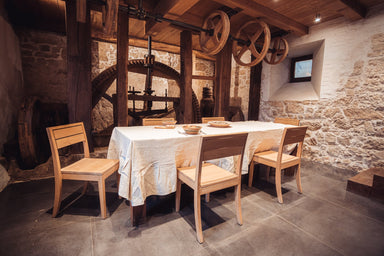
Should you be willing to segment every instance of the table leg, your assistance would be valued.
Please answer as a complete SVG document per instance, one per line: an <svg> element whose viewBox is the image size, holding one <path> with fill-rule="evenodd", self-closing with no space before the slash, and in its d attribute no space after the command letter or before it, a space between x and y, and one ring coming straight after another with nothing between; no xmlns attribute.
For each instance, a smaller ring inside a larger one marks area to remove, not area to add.
<svg viewBox="0 0 384 256"><path fill-rule="evenodd" d="M134 206L130 206L131 222L132 226L137 226L146 222L146 205L144 202L144 205Z"/></svg>

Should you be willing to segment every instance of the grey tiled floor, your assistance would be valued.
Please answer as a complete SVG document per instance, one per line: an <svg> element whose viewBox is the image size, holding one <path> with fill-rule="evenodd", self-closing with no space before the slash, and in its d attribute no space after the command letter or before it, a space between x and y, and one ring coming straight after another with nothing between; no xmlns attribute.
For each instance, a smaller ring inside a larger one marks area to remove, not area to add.
<svg viewBox="0 0 384 256"><path fill-rule="evenodd" d="M304 194L297 193L295 180L287 179L283 185L284 191L284 204L278 204L274 192L274 185L259 180L251 189L244 184L242 190L242 206L244 223L241 227L236 223L232 189L212 194L210 203L202 203L204 244L199 244L195 238L192 191L183 187L182 198L182 209L179 214L174 211L174 195L148 198L147 222L137 227L130 226L129 207L125 201L117 199L113 180L107 181L108 187L107 203L111 215L105 221L99 217L98 198L95 183L87 195L70 206L57 218L50 218L53 195L54 184L52 179L9 185L0 195L0 255L384 255L384 204L345 191L346 182L320 175L321 170L304 169L302 179ZM76 196L74 192L82 183L67 180L64 184L64 199Z"/></svg>

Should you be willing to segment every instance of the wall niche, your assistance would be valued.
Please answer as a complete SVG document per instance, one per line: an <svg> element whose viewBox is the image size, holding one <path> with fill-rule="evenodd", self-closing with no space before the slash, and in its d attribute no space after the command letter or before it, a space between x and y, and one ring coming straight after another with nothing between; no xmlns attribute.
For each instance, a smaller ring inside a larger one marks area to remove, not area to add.
<svg viewBox="0 0 384 256"><path fill-rule="evenodd" d="M325 45L324 40L320 40L304 44L291 46L288 55L284 61L276 65L270 65L263 62L263 67L262 84L263 90L262 99L265 101L294 101L315 100L319 100L320 96L322 72L324 55L324 47ZM292 58L295 58L306 55L313 55L312 68L312 76L311 81L301 82L290 82L290 67Z"/></svg>

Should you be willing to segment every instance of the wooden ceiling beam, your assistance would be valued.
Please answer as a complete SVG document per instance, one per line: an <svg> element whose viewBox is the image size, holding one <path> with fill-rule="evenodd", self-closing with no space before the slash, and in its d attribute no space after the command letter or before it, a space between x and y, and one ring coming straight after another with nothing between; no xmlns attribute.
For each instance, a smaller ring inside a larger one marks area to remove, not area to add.
<svg viewBox="0 0 384 256"><path fill-rule="evenodd" d="M289 18L273 10L255 2L250 0L238 0L234 1L230 0L212 0L219 3L220 3L229 7L233 9L237 8L241 8L243 13L256 18L261 18L269 24L277 27L287 31L290 31L298 35L304 35L308 34L308 27Z"/></svg>
<svg viewBox="0 0 384 256"><path fill-rule="evenodd" d="M347 8L342 11L341 11L344 16L352 20L357 20L363 18L365 18L367 13L367 8L357 0L337 0L341 3Z"/></svg>
<svg viewBox="0 0 384 256"><path fill-rule="evenodd" d="M152 50L155 50L168 52L173 53L180 54L180 46L174 45L158 42L152 41ZM115 43L115 45L117 41L116 38L110 37L106 37L104 33L100 31L97 31L93 30L92 33L92 39L99 41L111 43ZM148 46L148 41L143 39L129 37L129 45L132 46L143 48L147 48ZM194 50L193 53L199 58L212 61L214 61L217 59L215 57L209 56L200 51Z"/></svg>
<svg viewBox="0 0 384 256"><path fill-rule="evenodd" d="M156 14L162 15L165 18L176 20L185 13L200 0L160 0L154 9ZM155 35L161 31L163 27L169 25L165 22L160 23L153 20L150 20L146 22L145 30L147 35Z"/></svg>

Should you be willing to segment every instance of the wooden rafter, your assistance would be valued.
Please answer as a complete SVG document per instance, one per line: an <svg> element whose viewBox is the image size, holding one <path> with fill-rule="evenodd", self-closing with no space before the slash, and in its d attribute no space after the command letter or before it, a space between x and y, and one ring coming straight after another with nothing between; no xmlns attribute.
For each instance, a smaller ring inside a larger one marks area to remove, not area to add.
<svg viewBox="0 0 384 256"><path fill-rule="evenodd" d="M291 31L299 35L303 35L308 34L308 27L289 18L273 10L255 2L248 0L238 0L234 1L230 0L213 0L234 9L239 8L243 9L242 12L250 16L263 18L268 24L272 25L287 31Z"/></svg>
<svg viewBox="0 0 384 256"><path fill-rule="evenodd" d="M108 35L112 35L116 28L117 22L118 10L119 4L119 0L106 0L106 6L105 10L106 12L105 17L104 32Z"/></svg>
<svg viewBox="0 0 384 256"><path fill-rule="evenodd" d="M363 18L365 18L367 11L366 7L359 2L355 0L339 0L342 4L346 6L346 8L343 12L342 10L343 15L352 20L357 20Z"/></svg>
<svg viewBox="0 0 384 256"><path fill-rule="evenodd" d="M198 0L160 0L154 9L156 14L160 14L161 15L165 18L171 19L175 19L175 20L181 16L185 13L198 2L200 1ZM151 20L146 23L145 30L147 35L155 35L161 31L164 26L168 26L165 22L159 23L152 20Z"/></svg>

